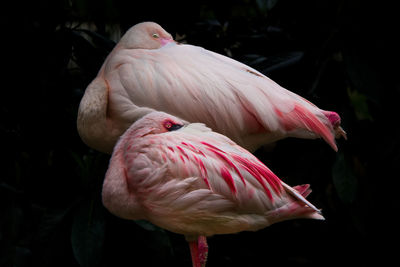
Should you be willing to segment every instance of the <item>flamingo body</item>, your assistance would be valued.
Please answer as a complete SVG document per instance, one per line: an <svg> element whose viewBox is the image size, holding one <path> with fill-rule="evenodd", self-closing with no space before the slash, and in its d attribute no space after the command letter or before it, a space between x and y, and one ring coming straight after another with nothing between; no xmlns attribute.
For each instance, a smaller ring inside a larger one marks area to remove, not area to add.
<svg viewBox="0 0 400 267"><path fill-rule="evenodd" d="M189 123L166 113L153 112L140 119L131 126L118 141L113 153L103 186L103 202L106 208L119 217L132 220L145 219L167 230L185 235L188 241L201 237L245 231L255 231L281 221L297 218L323 219L318 209L304 198L311 192L308 185L299 186L292 188L280 180L272 171L249 152L236 144L230 139L199 123Z"/></svg>
<svg viewBox="0 0 400 267"><path fill-rule="evenodd" d="M82 138L88 145L101 151L110 153L117 139L134 121L155 110L163 111L191 122L203 122L214 130L229 137L240 145L252 151L263 145L289 136L305 138L323 138L336 150L335 135L345 135L340 126L340 118L337 113L322 110L303 98L285 89L261 73L250 67L232 59L196 46L179 44L175 43L167 32L157 24L148 22L135 25L124 36L107 58L95 80L88 86L80 106L78 118L78 129ZM151 32L157 32L163 41L154 41Z"/></svg>

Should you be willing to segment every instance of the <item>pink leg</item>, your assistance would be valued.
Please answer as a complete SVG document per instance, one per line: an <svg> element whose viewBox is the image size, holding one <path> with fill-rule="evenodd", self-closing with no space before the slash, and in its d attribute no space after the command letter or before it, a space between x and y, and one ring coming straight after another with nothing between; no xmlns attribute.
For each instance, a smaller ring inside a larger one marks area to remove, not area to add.
<svg viewBox="0 0 400 267"><path fill-rule="evenodd" d="M195 267L201 267L201 264L199 259L198 250L198 244L197 240L195 241L188 241L190 249L192 261L192 266Z"/></svg>
<svg viewBox="0 0 400 267"><path fill-rule="evenodd" d="M207 240L205 236L199 236L198 239L198 247L199 257L200 263L202 267L205 267L207 259L208 253L208 247Z"/></svg>
<svg viewBox="0 0 400 267"><path fill-rule="evenodd" d="M193 241L188 241L191 253L192 263L193 267L205 267L206 262L208 253L208 247L206 239L207 238L203 236L199 236L197 240Z"/></svg>

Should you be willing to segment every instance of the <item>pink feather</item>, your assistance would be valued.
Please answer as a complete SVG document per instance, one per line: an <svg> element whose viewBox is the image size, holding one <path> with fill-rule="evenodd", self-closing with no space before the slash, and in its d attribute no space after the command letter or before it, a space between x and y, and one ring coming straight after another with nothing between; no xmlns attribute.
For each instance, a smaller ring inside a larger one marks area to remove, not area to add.
<svg viewBox="0 0 400 267"><path fill-rule="evenodd" d="M305 138L324 138L336 151L335 136L346 135L340 127L340 117L335 113L322 110L303 98L285 89L255 69L229 58L196 46L179 44L174 43L169 34L157 24L148 22L136 25L127 32L105 61L97 77L88 87L82 100L78 116L78 130L83 140L90 146L101 151L110 153L118 138L133 122L154 110L163 111L191 122L203 122L216 131L229 137L240 145L252 151L265 144L290 136ZM160 41L152 38L154 32L169 42Z"/></svg>
<svg viewBox="0 0 400 267"><path fill-rule="evenodd" d="M144 219L173 232L185 235L190 244L193 258L197 260L198 254L206 255L206 251L197 251L201 247L207 247L205 240L192 241L199 237L258 230L274 223L290 219L303 218L324 219L318 209L304 198L311 192L308 185L299 186L292 188L284 183L267 167L249 152L235 144L232 140L207 128L204 124L194 123L190 124L183 120L162 112L153 112L134 123L121 137L114 150L103 186L103 202L106 208L119 217L133 220ZM167 121L183 127L174 131L168 131L163 122Z"/></svg>

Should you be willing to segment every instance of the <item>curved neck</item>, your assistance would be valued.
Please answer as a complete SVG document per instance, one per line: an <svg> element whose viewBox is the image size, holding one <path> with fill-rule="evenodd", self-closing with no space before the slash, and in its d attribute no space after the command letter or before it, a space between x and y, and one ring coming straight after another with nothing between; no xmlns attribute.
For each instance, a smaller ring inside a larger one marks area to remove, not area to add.
<svg viewBox="0 0 400 267"><path fill-rule="evenodd" d="M82 99L79 106L77 122L77 128L81 139L89 146L104 153L111 153L117 137L113 137L112 134L110 122L107 121L108 94L109 92L108 85L100 73L88 86Z"/></svg>

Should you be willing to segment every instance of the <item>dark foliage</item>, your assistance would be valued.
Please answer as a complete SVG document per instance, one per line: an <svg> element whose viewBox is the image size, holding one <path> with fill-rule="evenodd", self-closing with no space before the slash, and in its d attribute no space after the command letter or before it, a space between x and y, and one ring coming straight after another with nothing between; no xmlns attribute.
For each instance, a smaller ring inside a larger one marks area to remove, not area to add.
<svg viewBox="0 0 400 267"><path fill-rule="evenodd" d="M395 42L398 38L399 29L395 21L394 7L379 1L310 1L260 0L159 2L145 1L139 5L135 1L87 0L58 1L45 0L2 4L3 75L0 114L0 137L3 156L0 181L0 266L80 266L84 267L127 266L191 266L189 250L183 237L160 229L148 223L122 220L108 213L101 204L100 192L109 157L84 146L76 131L76 117L78 105L87 85L95 76L105 58L114 45L110 34L119 26L123 31L140 21L156 21L172 34L183 36L186 41L235 58L260 70L285 87L309 99L322 108L337 111L343 119L343 125L348 134L348 141L339 140L339 152L335 153L323 141L291 139L279 141L272 150L260 149L257 154L275 173L291 185L310 183L313 189L310 200L322 209L327 221L296 220L277 224L260 231L209 237L210 252L208 266L274 266L279 264L297 266L340 266L346 264L360 266L388 261L396 254L390 249L396 226L398 203L395 186L400 166L400 136L397 113L400 90L398 75L399 47Z"/></svg>

